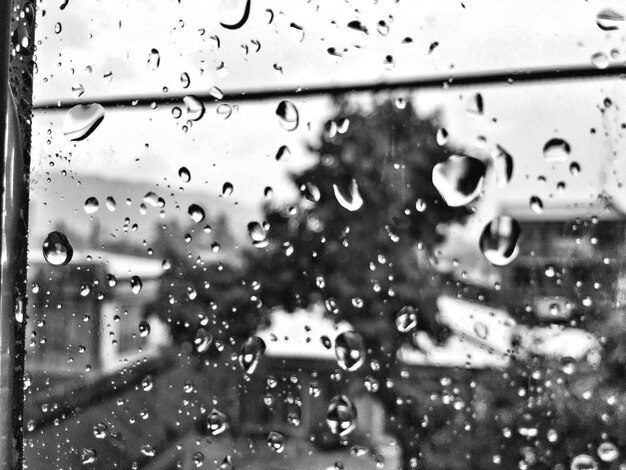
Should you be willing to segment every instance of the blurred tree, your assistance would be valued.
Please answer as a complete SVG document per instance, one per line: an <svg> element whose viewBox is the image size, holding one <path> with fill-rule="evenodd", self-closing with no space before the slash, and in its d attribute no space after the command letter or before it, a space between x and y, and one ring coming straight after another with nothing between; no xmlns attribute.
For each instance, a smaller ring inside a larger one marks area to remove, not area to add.
<svg viewBox="0 0 626 470"><path fill-rule="evenodd" d="M431 251L441 238L440 225L464 217L468 210L448 207L433 185L431 177L434 166L448 157L453 150L437 143L437 117L419 117L410 102L393 102L386 100L368 107L344 102L338 103L335 117L327 123L318 145L310 148L319 157L312 167L291 177L302 196L288 208L265 207L265 220L269 226L267 248L255 251L248 261L248 274L261 283L259 295L266 307L282 306L288 310L305 306L322 297L328 311L339 320L348 320L365 340L370 362L361 367L381 384L377 395L386 408L402 447L405 468L414 468L418 457L418 436L422 431L421 418L416 416L394 388L384 385L397 376L396 352L402 341L411 338L409 334L401 334L396 327L396 316L405 305L417 309L418 327L440 338L446 333L435 319L438 278L428 261Z"/></svg>

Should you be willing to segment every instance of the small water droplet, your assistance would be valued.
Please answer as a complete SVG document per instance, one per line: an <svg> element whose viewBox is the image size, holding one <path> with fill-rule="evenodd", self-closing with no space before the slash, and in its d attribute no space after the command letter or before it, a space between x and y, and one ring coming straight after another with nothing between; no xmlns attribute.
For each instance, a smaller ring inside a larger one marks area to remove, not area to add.
<svg viewBox="0 0 626 470"><path fill-rule="evenodd" d="M266 348L265 342L259 336L250 336L243 344L240 351L238 359L241 366L247 374L252 374L257 368L260 359L264 353Z"/></svg>
<svg viewBox="0 0 626 470"><path fill-rule="evenodd" d="M405 306L400 309L397 314L396 319L396 326L399 332L404 333L408 333L417 327L417 316L416 309L412 306Z"/></svg>
<svg viewBox="0 0 626 470"><path fill-rule="evenodd" d="M198 121L203 117L205 113L205 109L204 104L196 96L188 95L183 98L183 102L185 105L188 119L194 121Z"/></svg>
<svg viewBox="0 0 626 470"><path fill-rule="evenodd" d="M83 85L79 83L76 83L71 86L72 94L75 98L79 98L83 95L85 90Z"/></svg>
<svg viewBox="0 0 626 470"><path fill-rule="evenodd" d="M484 103L482 95L480 93L476 93L471 96L467 101L466 110L468 114L475 116L482 116L484 112Z"/></svg>
<svg viewBox="0 0 626 470"><path fill-rule="evenodd" d="M572 470L598 470L598 465L596 461L590 456L586 454L579 454L572 460L570 468Z"/></svg>
<svg viewBox="0 0 626 470"><path fill-rule="evenodd" d="M181 180L186 183L190 181L191 177L190 171L185 167L183 166L178 170L178 174Z"/></svg>
<svg viewBox="0 0 626 470"><path fill-rule="evenodd" d="M96 423L93 427L93 432L94 436L98 439L103 439L107 436L108 427L106 424L102 423Z"/></svg>
<svg viewBox="0 0 626 470"><path fill-rule="evenodd" d="M143 320L139 323L138 328L141 337L147 337L150 333L151 329L150 327L150 323L147 321Z"/></svg>
<svg viewBox="0 0 626 470"><path fill-rule="evenodd" d="M473 326L473 330L475 334L479 339L484 340L488 337L489 331L487 325L486 326L483 322L477 321L476 321Z"/></svg>
<svg viewBox="0 0 626 470"><path fill-rule="evenodd" d="M569 167L570 173L571 174L574 176L578 176L579 175L581 170L580 165L578 162L572 162Z"/></svg>
<svg viewBox="0 0 626 470"><path fill-rule="evenodd" d="M106 206L108 210L112 212L115 211L116 207L116 202L114 198L109 196L106 200Z"/></svg>
<svg viewBox="0 0 626 470"><path fill-rule="evenodd" d="M436 136L436 140L438 145L443 146L447 144L448 140L448 133L446 129L444 128L438 128Z"/></svg>
<svg viewBox="0 0 626 470"><path fill-rule="evenodd" d="M278 453L282 453L285 448L284 439L285 441L284 435L276 431L270 431L267 438L267 443L270 448L274 451Z"/></svg>
<svg viewBox="0 0 626 470"><path fill-rule="evenodd" d="M222 461L219 466L217 470L235 470L235 468L232 462L232 459L230 455L227 455Z"/></svg>
<svg viewBox="0 0 626 470"><path fill-rule="evenodd" d="M614 10L607 8L602 10L597 14L596 21L598 27L604 31L613 31L621 28L624 23L624 16L620 13Z"/></svg>
<svg viewBox="0 0 626 470"><path fill-rule="evenodd" d="M598 457L604 462L612 462L616 460L619 456L619 451L617 447L613 443L609 442L602 442L599 446L597 450Z"/></svg>
<svg viewBox="0 0 626 470"><path fill-rule="evenodd" d="M500 187L504 187L508 184L512 177L513 171L513 158L504 148L497 144L495 150L491 154L493 162L497 185Z"/></svg>
<svg viewBox="0 0 626 470"><path fill-rule="evenodd" d="M333 184L334 195L338 203L347 210L354 212L361 208L364 202L359 191L358 185L355 179L352 179L348 187L344 187L340 188L337 184Z"/></svg>
<svg viewBox="0 0 626 470"><path fill-rule="evenodd" d="M107 274L107 282L110 288L111 287L115 287L117 284L117 279L115 275L111 274Z"/></svg>
<svg viewBox="0 0 626 470"><path fill-rule="evenodd" d="M148 391L152 390L154 386L154 382L152 377L151 375L147 375L142 381L141 386L143 390L147 392ZM141 325L140 323L140 327L141 329ZM149 326L148 324L148 328L149 330Z"/></svg>
<svg viewBox="0 0 626 470"><path fill-rule="evenodd" d="M256 222L250 222L247 227L249 236L252 241L253 245L258 248L262 248L268 246L269 242L266 237L267 237L266 231L260 223Z"/></svg>
<svg viewBox="0 0 626 470"><path fill-rule="evenodd" d="M95 464L97 460L97 454L95 450L90 448L85 448L81 450L81 461L82 465L88 465Z"/></svg>
<svg viewBox="0 0 626 470"><path fill-rule="evenodd" d="M93 214L97 212L99 208L99 202L97 198L93 197L88 197L90 198L87 198L84 204L84 211L88 214Z"/></svg>
<svg viewBox="0 0 626 470"><path fill-rule="evenodd" d="M180 76L180 80L182 88L185 89L189 87L190 83L190 78L188 74L189 73L183 72Z"/></svg>
<svg viewBox="0 0 626 470"><path fill-rule="evenodd" d="M222 433L227 429L228 425L228 419L226 415L217 409L213 409L207 416L206 425L206 429L208 433L214 436L218 435Z"/></svg>
<svg viewBox="0 0 626 470"><path fill-rule="evenodd" d="M48 234L43 244L43 254L46 261L50 264L56 266L62 266L68 264L71 260L73 256L73 249L67 237L62 232L54 231Z"/></svg>
<svg viewBox="0 0 626 470"><path fill-rule="evenodd" d="M332 433L341 436L345 436L352 432L356 427L357 410L353 402L346 395L337 395L330 400L326 415L326 421Z"/></svg>
<svg viewBox="0 0 626 470"><path fill-rule="evenodd" d="M147 65L149 69L155 71L153 70L159 69L158 68L160 64L160 54L158 50L154 48L150 51L148 58Z"/></svg>
<svg viewBox="0 0 626 470"><path fill-rule="evenodd" d="M209 90L209 94L217 100L221 100L224 98L224 94L222 90L216 86L212 86Z"/></svg>
<svg viewBox="0 0 626 470"><path fill-rule="evenodd" d="M288 131L294 131L298 127L299 123L299 115L298 111L296 107L292 102L287 100L284 100L279 103L276 110L276 114L279 118L279 122L284 129Z"/></svg>
<svg viewBox="0 0 626 470"><path fill-rule="evenodd" d="M59 22L57 22L54 27L54 30L55 34L60 34L62 30L62 24Z"/></svg>
<svg viewBox="0 0 626 470"><path fill-rule="evenodd" d="M538 197L533 195L530 199L529 204L531 211L537 214L541 214L543 211L543 204L542 200Z"/></svg>
<svg viewBox="0 0 626 470"><path fill-rule="evenodd" d="M268 186L264 188L264 197L267 199L271 199L273 195L273 189L270 187Z"/></svg>
<svg viewBox="0 0 626 470"><path fill-rule="evenodd" d="M222 195L226 197L230 196L233 192L234 188L232 184L228 182L227 182L223 184L222 191Z"/></svg>
<svg viewBox="0 0 626 470"><path fill-rule="evenodd" d="M335 353L338 364L343 369L349 371L355 371L362 365L365 359L365 351L363 339L358 333L351 331L346 331L338 335L335 340Z"/></svg>
<svg viewBox="0 0 626 470"><path fill-rule="evenodd" d="M250 10L250 0L221 0L219 5L218 14L219 22L224 28L234 30L242 27L246 22L249 16Z"/></svg>
<svg viewBox="0 0 626 470"><path fill-rule="evenodd" d="M104 107L99 104L95 103L93 104L80 104L73 107L66 113L63 124L63 133L70 138L71 141L80 141L88 137L100 124L104 118L105 112Z"/></svg>
<svg viewBox="0 0 626 470"><path fill-rule="evenodd" d="M138 294L140 293L143 286L141 278L138 276L132 276L130 282L131 290L133 294Z"/></svg>
<svg viewBox="0 0 626 470"><path fill-rule="evenodd" d="M551 163L556 163L564 161L568 159L570 154L571 150L570 144L566 141L562 139L558 138L553 138L546 142L543 148L543 155L546 160Z"/></svg>
<svg viewBox="0 0 626 470"><path fill-rule="evenodd" d="M591 57L591 62L593 66L599 69L605 69L607 68L609 64L609 60L606 54L602 52L596 52L598 53L594 53Z"/></svg>
<svg viewBox="0 0 626 470"><path fill-rule="evenodd" d="M520 227L517 221L511 217L507 216L497 216L490 222L485 227L480 237L479 242L480 250L488 261L495 266L504 266L512 262L517 256L519 251L518 242L520 234Z"/></svg>
<svg viewBox="0 0 626 470"><path fill-rule="evenodd" d="M306 183L302 186L301 191L304 197L308 200L315 203L319 201L321 197L321 193L318 187L311 183Z"/></svg>
<svg viewBox="0 0 626 470"><path fill-rule="evenodd" d="M278 150L275 157L276 160L279 161L283 160L284 161L289 161L291 157L291 152L288 146L282 145Z"/></svg>
<svg viewBox="0 0 626 470"><path fill-rule="evenodd" d="M205 213L203 208L200 206L196 204L191 204L188 209L188 213L191 218L195 223L199 223L203 221L205 217Z"/></svg>
<svg viewBox="0 0 626 470"><path fill-rule="evenodd" d="M478 197L481 191L486 170L485 164L479 159L467 156L457 155L453 155L444 162L440 162L433 168L432 177L433 184L439 192L448 206L455 207L467 205Z"/></svg>

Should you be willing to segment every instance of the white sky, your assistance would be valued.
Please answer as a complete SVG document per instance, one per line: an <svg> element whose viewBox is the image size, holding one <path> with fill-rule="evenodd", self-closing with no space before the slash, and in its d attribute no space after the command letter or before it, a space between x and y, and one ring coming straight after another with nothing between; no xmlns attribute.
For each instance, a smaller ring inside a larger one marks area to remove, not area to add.
<svg viewBox="0 0 626 470"><path fill-rule="evenodd" d="M47 102L72 98L72 86L81 83L85 90L82 100L89 103L103 96L162 95L164 86L173 94L206 92L212 85L227 90L278 88L322 84L367 82L473 71L588 64L593 53L618 51L613 63L625 61L624 29L605 33L596 24L596 13L609 6L626 14L626 5L619 1L545 0L392 1L252 1L250 17L242 28L231 32L218 24L218 1L178 0L73 0L61 11L55 0L40 1L35 102ZM241 104L227 121L215 114L215 105L208 106L206 115L185 133L180 129L183 119L173 120L170 108L109 110L101 126L86 141L70 143L61 131L63 111L37 112L34 123L33 174L35 193L47 185L44 172L69 170L77 177L91 175L159 183L177 181L178 167L187 166L193 175L187 189L218 194L225 180L232 182L242 207L254 207L263 201L263 187L272 185L279 200L290 197L284 174L309 164L304 144L314 141L330 109L326 98L294 99L302 120L297 132L285 132L273 114L279 100ZM624 160L620 124L624 121L620 106L625 93L622 80L605 80L521 86L505 86L419 93L416 100L422 109L441 109L452 139L478 154L485 151L473 147L478 135L487 137L487 148L499 143L514 156L515 170L512 184L503 190L493 188L482 198L492 206L502 203L525 204L531 195L539 195L546 204L562 205L576 201L593 201L602 188L621 199L619 184L623 179ZM558 135L572 145L571 161L579 162L583 170L577 178L568 173L569 162L548 165L540 151L547 140ZM465 112L465 100L478 90L485 99L485 116L477 121ZM274 156L280 145L290 145L293 156L290 162L276 162ZM146 66L151 48L159 49L162 65L155 71ZM348 21L359 20L369 29L369 36L346 27ZM71 163L54 157L55 168L49 167L50 155L71 153ZM191 86L183 90L179 76L184 72L190 76ZM327 54L329 46L344 52L342 59ZM609 96L614 106L601 113L602 101ZM376 27L382 19L390 28L385 36ZM384 63L386 55L393 55L395 67L390 70ZM556 192L557 181L567 182L566 191ZM267 9L272 9L275 18L269 25ZM435 41L439 43L431 55L428 47ZM293 22L302 27L303 34L290 26ZM546 177L546 184L536 183L539 175ZM412 37L413 43L401 44L404 37ZM61 23L61 33L55 34L55 23ZM223 61L226 73L215 71ZM273 65L282 66L283 73L278 75ZM219 36L220 48L210 36ZM258 53L252 40L262 44ZM102 80L111 71L112 81ZM250 48L245 56L242 44Z"/></svg>

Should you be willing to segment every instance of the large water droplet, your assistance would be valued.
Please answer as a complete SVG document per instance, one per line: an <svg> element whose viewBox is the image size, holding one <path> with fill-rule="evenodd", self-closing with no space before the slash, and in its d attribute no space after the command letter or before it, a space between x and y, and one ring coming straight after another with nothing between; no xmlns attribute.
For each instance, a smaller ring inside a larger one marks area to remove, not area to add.
<svg viewBox="0 0 626 470"><path fill-rule="evenodd" d="M99 104L96 103L92 104L82 104L74 106L68 111L64 119L63 126L63 133L70 138L71 141L80 141L86 138L97 128L104 118L105 112L104 107Z"/></svg>
<svg viewBox="0 0 626 470"><path fill-rule="evenodd" d="M197 121L202 118L205 112L205 107L201 100L192 95L188 95L183 98L183 102L185 105L188 119L193 121Z"/></svg>
<svg viewBox="0 0 626 470"><path fill-rule="evenodd" d="M191 218L195 223L199 223L204 220L205 216L205 214L204 209L200 206L196 204L191 204L188 209L188 213Z"/></svg>
<svg viewBox="0 0 626 470"><path fill-rule="evenodd" d="M613 443L609 442L602 442L599 446L597 450L598 457L604 462L612 462L616 460L619 456L619 451L617 447Z"/></svg>
<svg viewBox="0 0 626 470"><path fill-rule="evenodd" d="M572 460L570 468L572 470L598 470L598 465L596 461L590 456L586 454L579 454Z"/></svg>
<svg viewBox="0 0 626 470"><path fill-rule="evenodd" d="M620 13L614 10L610 9L603 9L597 14L596 21L597 25L601 29L605 31L611 31L619 29L624 23L624 16Z"/></svg>
<svg viewBox="0 0 626 470"><path fill-rule="evenodd" d="M335 340L335 353L339 366L343 369L349 371L355 371L362 365L365 359L365 351L363 339L358 333L351 331L346 331L338 335Z"/></svg>
<svg viewBox="0 0 626 470"><path fill-rule="evenodd" d="M214 435L218 435L222 433L227 429L228 425L228 420L227 416L223 413L216 409L213 409L207 417L206 428L209 434Z"/></svg>
<svg viewBox="0 0 626 470"><path fill-rule="evenodd" d="M147 64L149 69L151 70L155 70L159 68L160 62L160 54L158 50L154 48L150 51L148 58Z"/></svg>
<svg viewBox="0 0 626 470"><path fill-rule="evenodd" d="M364 202L359 191L358 185L355 179L352 179L348 188L340 188L337 184L333 184L334 195L339 204L346 209L350 211L355 211L361 208Z"/></svg>
<svg viewBox="0 0 626 470"><path fill-rule="evenodd" d="M601 52L596 52L598 53L594 53L591 57L591 62L593 66L599 69L605 69L609 66L609 61L608 57L605 53Z"/></svg>
<svg viewBox="0 0 626 470"><path fill-rule="evenodd" d="M294 131L298 127L299 123L299 115L298 111L296 107L292 102L287 100L284 100L279 103L276 110L276 114L279 118L279 122L284 129L288 131Z"/></svg>
<svg viewBox="0 0 626 470"><path fill-rule="evenodd" d="M496 181L499 187L505 187L512 178L513 170L513 158L504 148L497 144L495 151L491 153L495 171Z"/></svg>
<svg viewBox="0 0 626 470"><path fill-rule="evenodd" d="M247 227L249 236L252 241L253 245L258 248L262 248L268 246L269 242L266 237L267 237L266 231L260 223L256 222L250 222Z"/></svg>
<svg viewBox="0 0 626 470"><path fill-rule="evenodd" d="M250 336L243 344L240 351L238 359L241 366L247 374L252 374L256 369L260 359L264 353L266 348L265 342L259 336Z"/></svg>
<svg viewBox="0 0 626 470"><path fill-rule="evenodd" d="M519 251L518 242L520 234L520 227L517 221L511 217L507 216L498 216L486 225L480 237L479 243L480 249L487 260L492 264L496 266L505 266L515 259Z"/></svg>
<svg viewBox="0 0 626 470"><path fill-rule="evenodd" d="M486 168L482 161L473 157L457 155L453 155L444 162L439 163L433 168L432 177L432 182L443 198L448 206L453 207L462 206L468 204L477 198L481 191L484 179Z"/></svg>
<svg viewBox="0 0 626 470"><path fill-rule="evenodd" d="M219 6L218 15L220 24L227 29L237 29L243 26L247 20L250 12L250 0L221 0Z"/></svg>
<svg viewBox="0 0 626 470"><path fill-rule="evenodd" d="M141 278L138 276L132 276L130 282L131 290L133 294L139 294L142 289L143 286Z"/></svg>
<svg viewBox="0 0 626 470"><path fill-rule="evenodd" d="M184 166L179 169L178 174L181 180L186 183L190 181L191 177L190 171L185 167Z"/></svg>
<svg viewBox="0 0 626 470"><path fill-rule="evenodd" d="M93 197L88 197L90 198L87 198L84 204L84 211L88 214L93 214L97 212L99 208L99 203L97 198Z"/></svg>
<svg viewBox="0 0 626 470"><path fill-rule="evenodd" d="M353 402L346 395L337 395L330 400L326 415L326 421L332 433L341 436L345 436L352 432L356 426L357 411Z"/></svg>
<svg viewBox="0 0 626 470"><path fill-rule="evenodd" d="M267 443L269 447L273 450L278 453L282 453L285 449L284 440L285 440L284 435L278 432L274 431L270 431L267 438Z"/></svg>
<svg viewBox="0 0 626 470"><path fill-rule="evenodd" d="M567 160L571 151L570 144L566 141L562 139L558 138L553 138L546 142L543 148L543 155L546 160L551 163L556 163L561 162Z"/></svg>
<svg viewBox="0 0 626 470"><path fill-rule="evenodd" d="M54 231L49 233L43 244L43 254L45 259L50 265L61 266L68 264L71 260L73 256L73 249L67 237L62 232Z"/></svg>
<svg viewBox="0 0 626 470"><path fill-rule="evenodd" d="M404 333L408 333L412 330L416 328L417 324L417 318L416 309L412 306L406 306L401 308L397 314L396 319L396 326L399 332Z"/></svg>

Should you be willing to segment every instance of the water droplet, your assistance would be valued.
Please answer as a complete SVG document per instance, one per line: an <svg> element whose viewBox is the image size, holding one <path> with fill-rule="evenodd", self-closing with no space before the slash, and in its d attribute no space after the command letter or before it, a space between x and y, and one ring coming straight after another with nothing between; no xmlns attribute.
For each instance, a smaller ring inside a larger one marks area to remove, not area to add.
<svg viewBox="0 0 626 470"><path fill-rule="evenodd" d="M320 337L320 340L323 346L327 349L331 349L332 345L332 342L328 336L324 335Z"/></svg>
<svg viewBox="0 0 626 470"><path fill-rule="evenodd" d="M561 162L567 160L571 151L570 144L566 141L562 139L558 138L554 138L545 143L543 150L543 155L546 160L551 163L556 163Z"/></svg>
<svg viewBox="0 0 626 470"><path fill-rule="evenodd" d="M60 9L63 10L66 8L69 2L69 0L57 0L57 4Z"/></svg>
<svg viewBox="0 0 626 470"><path fill-rule="evenodd" d="M108 427L106 424L102 423L98 423L93 426L93 432L94 436L98 439L103 439L107 436Z"/></svg>
<svg viewBox="0 0 626 470"><path fill-rule="evenodd" d="M379 389L379 382L374 377L367 375L364 379L364 386L368 392L372 393L376 393Z"/></svg>
<svg viewBox="0 0 626 470"><path fill-rule="evenodd" d="M250 336L243 344L240 351L238 359L241 366L247 374L252 374L257 367L261 357L264 353L266 348L265 342L257 336Z"/></svg>
<svg viewBox="0 0 626 470"><path fill-rule="evenodd" d="M81 450L81 463L84 465L88 465L96 463L97 459L97 454L95 450L89 448L85 448Z"/></svg>
<svg viewBox="0 0 626 470"><path fill-rule="evenodd" d="M273 195L273 190L270 186L264 188L264 197L267 199L271 199Z"/></svg>
<svg viewBox="0 0 626 470"><path fill-rule="evenodd" d="M181 180L186 183L190 181L191 177L190 171L185 167L183 166L178 170L178 174Z"/></svg>
<svg viewBox="0 0 626 470"><path fill-rule="evenodd" d="M299 115L298 111L296 107L292 102L287 100L284 100L279 103L276 110L276 114L279 118L279 122L284 129L288 131L294 131L298 127L299 123Z"/></svg>
<svg viewBox="0 0 626 470"><path fill-rule="evenodd" d="M321 193L318 187L311 183L304 184L302 189L302 193L306 199L312 202L319 202L321 197Z"/></svg>
<svg viewBox="0 0 626 470"><path fill-rule="evenodd" d="M141 386L144 391L148 391L152 390L154 386L154 382L152 377L151 375L147 375L142 381Z"/></svg>
<svg viewBox="0 0 626 470"><path fill-rule="evenodd" d="M114 198L109 196L106 200L106 206L108 210L112 212L115 211L116 207L116 202Z"/></svg>
<svg viewBox="0 0 626 470"><path fill-rule="evenodd" d="M444 128L438 128L436 136L436 140L438 145L443 146L447 144L448 140L448 133L446 129Z"/></svg>
<svg viewBox="0 0 626 470"><path fill-rule="evenodd" d="M278 150L276 154L275 159L278 161L285 160L283 161L288 161L291 157L291 152L288 146L282 145Z"/></svg>
<svg viewBox="0 0 626 470"><path fill-rule="evenodd" d="M115 287L117 284L117 279L115 275L111 274L107 274L107 282L110 288L111 287Z"/></svg>
<svg viewBox="0 0 626 470"><path fill-rule="evenodd" d="M85 90L83 85L79 83L76 83L71 86L72 94L75 98L79 98L83 95Z"/></svg>
<svg viewBox="0 0 626 470"><path fill-rule="evenodd" d="M228 419L226 415L218 410L214 408L207 416L206 424L206 428L209 434L214 436L223 433L227 429L228 425Z"/></svg>
<svg viewBox="0 0 626 470"><path fill-rule="evenodd" d="M156 454L155 450L149 445L147 444L145 444L141 446L141 453L146 456L149 457L154 457Z"/></svg>
<svg viewBox="0 0 626 470"><path fill-rule="evenodd" d="M412 306L405 306L400 309L397 314L396 319L396 326L399 332L404 333L408 333L417 327L417 318L416 309Z"/></svg>
<svg viewBox="0 0 626 470"><path fill-rule="evenodd" d="M143 286L141 278L138 276L132 276L130 282L131 290L133 294L139 294Z"/></svg>
<svg viewBox="0 0 626 470"><path fill-rule="evenodd" d="M138 329L141 337L146 337L150 334L151 328L150 329L150 324L148 321L142 320L139 324Z"/></svg>
<svg viewBox="0 0 626 470"><path fill-rule="evenodd" d="M230 196L233 192L234 188L232 184L228 182L227 182L223 184L222 191L222 195L226 197Z"/></svg>
<svg viewBox="0 0 626 470"><path fill-rule="evenodd" d="M467 102L466 109L467 113L474 116L481 116L484 112L484 103L482 95L480 93L476 93L469 98Z"/></svg>
<svg viewBox="0 0 626 470"><path fill-rule="evenodd" d="M220 464L218 470L235 470L235 468L232 462L232 458L228 455L227 455Z"/></svg>
<svg viewBox="0 0 626 470"><path fill-rule="evenodd" d="M383 37L388 35L390 30L389 26L384 20L380 20L377 24L377 32Z"/></svg>
<svg viewBox="0 0 626 470"><path fill-rule="evenodd" d="M217 100L222 100L224 97L224 95L223 91L219 88L215 86L214 86L209 89L209 94Z"/></svg>
<svg viewBox="0 0 626 470"><path fill-rule="evenodd" d="M597 450L598 457L604 462L612 462L616 460L619 456L619 451L617 447L613 443L609 442L602 442L599 446Z"/></svg>
<svg viewBox="0 0 626 470"><path fill-rule="evenodd" d="M613 31L621 28L624 22L624 16L620 13L610 9L603 9L597 14L596 21L598 27L604 31Z"/></svg>
<svg viewBox="0 0 626 470"><path fill-rule="evenodd" d="M237 29L243 26L249 17L250 9L250 0L221 0L219 5L218 16L220 24L227 29Z"/></svg>
<svg viewBox="0 0 626 470"><path fill-rule="evenodd" d="M326 415L326 421L332 433L341 436L345 436L352 432L356 426L357 411L353 402L346 395L337 395L330 400Z"/></svg>
<svg viewBox="0 0 626 470"><path fill-rule="evenodd" d="M59 22L57 22L54 27L54 30L55 34L60 34L62 30L62 24Z"/></svg>
<svg viewBox="0 0 626 470"><path fill-rule="evenodd" d="M486 168L482 161L473 157L458 155L453 155L444 162L440 162L433 168L432 177L432 182L441 195L448 206L455 207L467 205L478 197L481 191L484 179Z"/></svg>
<svg viewBox="0 0 626 470"><path fill-rule="evenodd" d="M80 141L88 137L100 124L104 118L105 112L104 107L99 104L95 103L93 104L80 104L73 107L66 113L63 124L63 133L70 138L71 141Z"/></svg>
<svg viewBox="0 0 626 470"><path fill-rule="evenodd" d="M188 118L193 121L197 121L201 119L205 113L205 109L204 105L201 100L192 95L188 95L183 98L183 102L185 105Z"/></svg>
<svg viewBox="0 0 626 470"><path fill-rule="evenodd" d="M90 285L84 284L80 286L80 295L84 297L88 296L91 291Z"/></svg>
<svg viewBox="0 0 626 470"><path fill-rule="evenodd" d="M43 254L46 261L50 264L56 266L62 266L67 264L71 261L73 254L73 249L67 237L62 232L54 231L49 233L43 244Z"/></svg>
<svg viewBox="0 0 626 470"><path fill-rule="evenodd" d="M365 351L363 339L358 333L351 331L346 331L338 335L335 340L335 353L338 364L343 369L349 371L355 371L362 365L365 359Z"/></svg>
<svg viewBox="0 0 626 470"><path fill-rule="evenodd" d="M158 50L154 48L150 51L148 58L147 65L149 69L155 71L153 70L159 69L158 68L160 64L160 54Z"/></svg>
<svg viewBox="0 0 626 470"><path fill-rule="evenodd" d="M480 237L479 243L480 249L487 260L492 264L496 266L505 266L515 259L519 251L518 242L520 234L520 227L517 221L511 217L507 216L497 216L490 222L485 227Z"/></svg>
<svg viewBox="0 0 626 470"><path fill-rule="evenodd" d="M424 212L427 208L427 204L423 199L419 198L417 198L415 206L417 211L420 212Z"/></svg>
<svg viewBox="0 0 626 470"><path fill-rule="evenodd" d="M209 347L213 340L212 335L203 328L199 328L194 339L193 343L195 348L197 352L201 354L207 351Z"/></svg>
<svg viewBox="0 0 626 470"><path fill-rule="evenodd" d="M284 440L284 435L278 432L274 431L270 431L267 438L267 443L270 448L274 451L278 453L282 453L285 449Z"/></svg>
<svg viewBox="0 0 626 470"><path fill-rule="evenodd" d="M590 456L586 454L582 454L575 456L571 463L570 470L598 470L598 465L596 461Z"/></svg>
<svg viewBox="0 0 626 470"><path fill-rule="evenodd" d="M494 165L494 170L498 187L504 187L508 184L512 177L513 171L513 158L504 148L497 144L495 151L491 153L491 155Z"/></svg>
<svg viewBox="0 0 626 470"><path fill-rule="evenodd" d="M350 211L355 211L361 208L364 202L359 191L358 185L355 179L352 179L348 188L340 188L337 184L333 184L334 195L339 204L346 209Z"/></svg>
<svg viewBox="0 0 626 470"><path fill-rule="evenodd" d="M569 169L571 174L574 176L578 176L579 175L581 170L580 166L578 162L572 162L570 165Z"/></svg>
<svg viewBox="0 0 626 470"><path fill-rule="evenodd" d="M93 197L88 197L90 198L87 198L84 204L84 211L88 214L93 214L97 212L99 208L99 202L97 198Z"/></svg>
<svg viewBox="0 0 626 470"><path fill-rule="evenodd" d="M531 211L537 214L541 214L543 211L543 204L542 200L538 197L533 195L530 199L529 204Z"/></svg>
<svg viewBox="0 0 626 470"><path fill-rule="evenodd" d="M602 52L596 52L598 53L594 53L591 57L591 62L593 66L599 69L603 69L607 68L609 64L609 60L607 56L607 55Z"/></svg>
<svg viewBox="0 0 626 470"><path fill-rule="evenodd" d="M182 88L185 89L189 87L190 83L190 78L188 74L189 73L183 72L180 76L180 80Z"/></svg>
<svg viewBox="0 0 626 470"><path fill-rule="evenodd" d="M261 224L257 222L250 222L247 227L248 229L248 233L252 241L253 245L258 248L262 248L268 246L269 242L266 237L267 235L265 230Z"/></svg>
<svg viewBox="0 0 626 470"><path fill-rule="evenodd" d="M473 330L477 337L482 340L486 340L487 337L489 333L488 326L483 323L479 321L476 321L473 326Z"/></svg>
<svg viewBox="0 0 626 470"><path fill-rule="evenodd" d="M203 221L205 217L205 213L203 208L196 204L191 204L188 209L188 213L191 218L195 223L199 223Z"/></svg>

